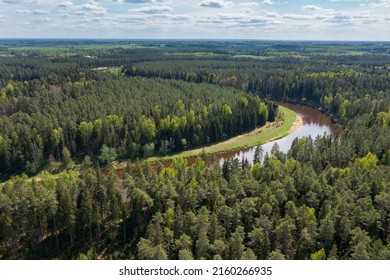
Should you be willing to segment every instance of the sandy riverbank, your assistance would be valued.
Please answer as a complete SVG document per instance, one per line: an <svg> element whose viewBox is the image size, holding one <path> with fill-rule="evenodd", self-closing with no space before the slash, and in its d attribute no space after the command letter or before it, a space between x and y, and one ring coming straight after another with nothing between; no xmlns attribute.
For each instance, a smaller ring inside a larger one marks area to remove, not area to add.
<svg viewBox="0 0 390 280"><path fill-rule="evenodd" d="M303 126L303 120L301 116L297 115L296 119L294 123L289 132L289 134L292 134L293 133Z"/></svg>
<svg viewBox="0 0 390 280"><path fill-rule="evenodd" d="M293 111L280 105L280 110L284 113L285 117L284 121L278 125L275 123L267 123L265 126L257 128L252 131L212 145L182 152L174 155L162 157L154 157L146 159L146 161L151 163L161 161L165 162L170 161L177 157L191 158L197 156L203 152L209 155L216 154L222 154L228 152L235 151L267 143L267 142L282 138L295 131L303 125L302 119Z"/></svg>

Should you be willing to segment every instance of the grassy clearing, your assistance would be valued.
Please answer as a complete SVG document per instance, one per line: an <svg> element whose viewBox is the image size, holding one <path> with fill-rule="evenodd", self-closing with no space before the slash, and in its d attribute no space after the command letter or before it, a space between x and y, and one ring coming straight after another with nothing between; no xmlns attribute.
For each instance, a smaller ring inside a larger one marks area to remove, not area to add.
<svg viewBox="0 0 390 280"><path fill-rule="evenodd" d="M279 105L279 109L284 113L284 120L281 124L272 123L268 123L264 126L248 133L240 135L225 141L213 145L182 152L174 155L161 157L152 157L147 159L148 162L166 161L170 161L178 157L191 158L199 155L204 150L206 154L219 154L221 153L239 150L244 148L256 146L288 135L290 130L296 121L297 116L295 112Z"/></svg>

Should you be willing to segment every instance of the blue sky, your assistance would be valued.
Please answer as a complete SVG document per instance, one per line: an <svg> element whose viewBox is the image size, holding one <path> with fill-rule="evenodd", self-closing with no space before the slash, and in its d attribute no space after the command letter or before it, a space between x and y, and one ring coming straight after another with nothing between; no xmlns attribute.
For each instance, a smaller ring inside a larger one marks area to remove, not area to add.
<svg viewBox="0 0 390 280"><path fill-rule="evenodd" d="M0 38L163 38L252 39L319 40L377 40L390 41L390 0L319 0L192 0L62 0L0 0Z"/></svg>

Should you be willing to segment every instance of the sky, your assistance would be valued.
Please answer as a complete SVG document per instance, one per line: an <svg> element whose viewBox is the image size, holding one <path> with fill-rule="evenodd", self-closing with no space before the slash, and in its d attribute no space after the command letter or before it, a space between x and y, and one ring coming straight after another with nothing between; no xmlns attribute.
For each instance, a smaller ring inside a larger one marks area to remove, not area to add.
<svg viewBox="0 0 390 280"><path fill-rule="evenodd" d="M249 39L272 40L345 40L368 41L390 41L390 0L325 0L321 1L315 0L181 0L17 0L0 0L0 38L99 38L170 39Z"/></svg>

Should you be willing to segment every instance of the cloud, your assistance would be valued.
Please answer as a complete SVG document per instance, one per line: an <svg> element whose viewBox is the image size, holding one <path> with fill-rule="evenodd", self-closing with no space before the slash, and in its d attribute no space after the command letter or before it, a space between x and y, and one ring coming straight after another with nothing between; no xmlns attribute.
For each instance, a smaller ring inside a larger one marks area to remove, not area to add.
<svg viewBox="0 0 390 280"><path fill-rule="evenodd" d="M23 24L29 25L40 24L46 24L54 22L52 18L45 17L47 18L34 18L30 20L32 21L28 21Z"/></svg>
<svg viewBox="0 0 390 280"><path fill-rule="evenodd" d="M390 8L390 0L379 0L379 2L373 3L369 3L367 6L371 8Z"/></svg>
<svg viewBox="0 0 390 280"><path fill-rule="evenodd" d="M91 10L89 11L98 10L103 10L104 8L100 6L100 4L96 2L92 1L89 2L80 6L79 7L84 10Z"/></svg>
<svg viewBox="0 0 390 280"><path fill-rule="evenodd" d="M280 15L278 13L274 12L268 12L266 15L266 17L273 18L277 17Z"/></svg>
<svg viewBox="0 0 390 280"><path fill-rule="evenodd" d="M38 15L49 14L49 11L39 10L32 10L34 11L28 10L23 10L18 9L18 10L14 11L19 14L24 14L28 15L31 14Z"/></svg>
<svg viewBox="0 0 390 280"><path fill-rule="evenodd" d="M200 5L201 7L214 8L221 8L232 5L232 2L226 2L222 0L213 0L209 1L203 1Z"/></svg>
<svg viewBox="0 0 390 280"><path fill-rule="evenodd" d="M240 11L242 13L251 13L254 11L252 9L248 8L241 8Z"/></svg>
<svg viewBox="0 0 390 280"><path fill-rule="evenodd" d="M27 4L36 3L38 4L47 3L49 4L54 2L58 2L58 0L0 0L0 2L6 3L9 4Z"/></svg>
<svg viewBox="0 0 390 280"><path fill-rule="evenodd" d="M34 10L32 13L36 15L49 14L49 11L39 10Z"/></svg>
<svg viewBox="0 0 390 280"><path fill-rule="evenodd" d="M262 26L267 25L273 23L268 19L266 17L246 14L242 13L226 13L210 16L199 18L197 20L198 23L203 24L211 24L216 25L213 27L219 28L223 28L227 26L230 28L236 28L240 29L242 27L251 27Z"/></svg>
<svg viewBox="0 0 390 280"><path fill-rule="evenodd" d="M240 3L239 6L246 7L253 7L258 6L258 3L254 2L243 2L245 3Z"/></svg>
<svg viewBox="0 0 390 280"><path fill-rule="evenodd" d="M15 11L16 13L21 14L31 14L31 11L29 10L21 10L19 9Z"/></svg>
<svg viewBox="0 0 390 280"><path fill-rule="evenodd" d="M314 19L314 16L309 15L295 14L283 14L282 17L287 19L298 20L307 20Z"/></svg>
<svg viewBox="0 0 390 280"><path fill-rule="evenodd" d="M171 0L119 0L116 2L123 3L129 3L140 4L151 3L164 2L168 2Z"/></svg>
<svg viewBox="0 0 390 280"><path fill-rule="evenodd" d="M73 2L67 1L65 2L61 2L57 4L58 7L63 8L72 8L73 6Z"/></svg>
<svg viewBox="0 0 390 280"><path fill-rule="evenodd" d="M100 4L100 3L93 1L89 1L88 3L81 5L75 6L72 8L76 11L75 14L80 15L86 15L90 14L95 15L107 15L107 11L106 8L102 7Z"/></svg>
<svg viewBox="0 0 390 280"><path fill-rule="evenodd" d="M149 15L127 15L125 16L121 15L114 19L114 21L117 21L125 23L142 23L147 19L149 18Z"/></svg>
<svg viewBox="0 0 390 280"><path fill-rule="evenodd" d="M328 9L324 8L314 5L307 5L302 7L302 10L313 11L323 13L330 12L334 12L334 10L332 9Z"/></svg>
<svg viewBox="0 0 390 280"><path fill-rule="evenodd" d="M150 14L156 14L173 11L174 10L170 7L166 6L148 6L150 7L146 7L135 9L130 9L129 12L141 13Z"/></svg>
<svg viewBox="0 0 390 280"><path fill-rule="evenodd" d="M338 24L344 25L347 24L351 24L352 22L353 17L349 14L345 13L339 13L334 15L329 19L327 20L328 22Z"/></svg>
<svg viewBox="0 0 390 280"><path fill-rule="evenodd" d="M262 3L263 4L273 5L273 0L263 0Z"/></svg>
<svg viewBox="0 0 390 280"><path fill-rule="evenodd" d="M191 19L191 17L187 15L167 15L168 17L169 18L175 21L187 21Z"/></svg>
<svg viewBox="0 0 390 280"><path fill-rule="evenodd" d="M154 1L151 0L123 0L118 2L131 3L141 4L144 3L150 3Z"/></svg>

